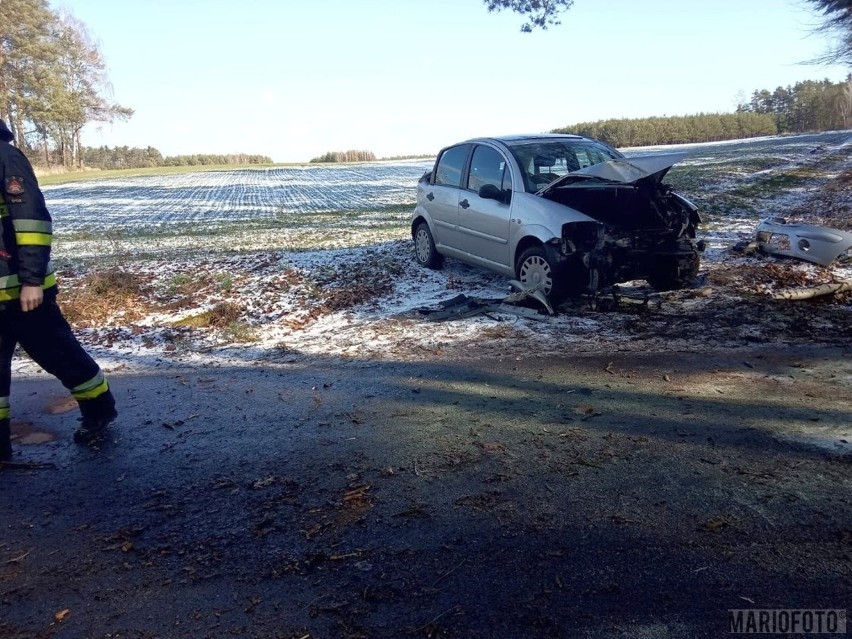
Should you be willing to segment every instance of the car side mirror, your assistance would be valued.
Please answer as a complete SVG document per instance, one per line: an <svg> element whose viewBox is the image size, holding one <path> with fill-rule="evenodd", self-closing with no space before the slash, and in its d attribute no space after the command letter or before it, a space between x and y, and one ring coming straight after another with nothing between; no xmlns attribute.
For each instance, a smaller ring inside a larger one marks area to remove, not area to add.
<svg viewBox="0 0 852 639"><path fill-rule="evenodd" d="M506 203L508 202L508 193L500 189L493 184L485 184L480 188L478 193L481 198L486 199L491 199Z"/></svg>

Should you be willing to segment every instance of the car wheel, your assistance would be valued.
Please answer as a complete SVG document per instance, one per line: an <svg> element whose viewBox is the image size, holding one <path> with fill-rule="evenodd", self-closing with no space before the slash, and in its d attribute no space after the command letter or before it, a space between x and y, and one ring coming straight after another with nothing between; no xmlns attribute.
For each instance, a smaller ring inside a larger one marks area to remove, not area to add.
<svg viewBox="0 0 852 639"><path fill-rule="evenodd" d="M527 288L538 286L552 304L556 305L564 300L567 293L565 285L557 275L554 266L548 258L543 248L538 246L534 246L524 250L516 262L516 271L517 279Z"/></svg>
<svg viewBox="0 0 852 639"><path fill-rule="evenodd" d="M654 272L650 274L647 278L648 283L657 291L664 291L681 289L691 284L698 274L700 263L700 257L698 252L695 252L690 258L684 258L673 263L662 265Z"/></svg>
<svg viewBox="0 0 852 639"><path fill-rule="evenodd" d="M438 253L436 249L433 237L426 222L420 222L416 228L414 234L415 260L422 266L433 269L441 268L443 260L443 256Z"/></svg>

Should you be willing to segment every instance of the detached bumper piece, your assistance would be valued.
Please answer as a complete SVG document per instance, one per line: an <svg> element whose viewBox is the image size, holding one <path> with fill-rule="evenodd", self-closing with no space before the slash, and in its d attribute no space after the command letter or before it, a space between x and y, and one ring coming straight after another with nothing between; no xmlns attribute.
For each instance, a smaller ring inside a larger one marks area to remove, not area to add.
<svg viewBox="0 0 852 639"><path fill-rule="evenodd" d="M762 221L758 226L756 232L756 240L759 250L768 254L791 257L815 263L825 267L829 265L852 246L852 233L836 229L806 224L788 224L784 218L772 218Z"/></svg>

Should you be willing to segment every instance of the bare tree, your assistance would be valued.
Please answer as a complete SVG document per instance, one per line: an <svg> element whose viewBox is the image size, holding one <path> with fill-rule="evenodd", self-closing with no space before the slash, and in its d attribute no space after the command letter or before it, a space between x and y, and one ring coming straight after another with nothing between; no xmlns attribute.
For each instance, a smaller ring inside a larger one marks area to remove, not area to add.
<svg viewBox="0 0 852 639"><path fill-rule="evenodd" d="M847 64L852 66L852 0L807 0L823 18L823 24L818 28L818 32L828 35L832 42L829 50L814 61L818 63Z"/></svg>
<svg viewBox="0 0 852 639"><path fill-rule="evenodd" d="M54 92L50 110L46 114L49 119L48 127L61 150L64 164L82 168L81 133L85 125L92 122L106 123L129 118L134 112L109 100L112 90L107 77L105 62L99 49L92 39L85 25L70 14L63 14L60 18L56 37L60 54L56 67L58 82L53 86Z"/></svg>
<svg viewBox="0 0 852 639"><path fill-rule="evenodd" d="M842 120L844 128L852 127L852 74L850 74L842 88L837 100L837 110Z"/></svg>

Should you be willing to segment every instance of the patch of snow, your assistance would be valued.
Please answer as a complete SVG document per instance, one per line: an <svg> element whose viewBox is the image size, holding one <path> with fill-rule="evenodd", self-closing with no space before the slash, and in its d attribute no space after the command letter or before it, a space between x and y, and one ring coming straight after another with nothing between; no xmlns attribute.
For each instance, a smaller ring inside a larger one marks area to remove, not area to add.
<svg viewBox="0 0 852 639"><path fill-rule="evenodd" d="M432 162L394 162L346 167L305 167L294 169L265 169L87 182L44 189L59 228L53 256L63 268L60 285L68 292L92 269L112 265L144 277L162 296L179 276L201 283L190 305L172 310L157 309L133 323L117 318L103 326L75 331L107 370L155 370L174 363L213 366L251 366L258 361L285 366L299 365L310 358L344 358L366 363L388 359L499 358L623 350L678 350L771 341L775 328L759 321L736 326L737 304L749 304L778 284L746 279L775 264L797 282L815 282L852 278L852 262L834 264L829 268L768 257L749 257L730 251L734 243L752 241L756 222L805 203L825 181L852 167L852 155L840 156L807 186L755 196L752 206L761 214L733 211L708 216L699 235L709 242L695 289L656 294L642 281L618 286L620 293L646 304L606 313L591 300L564 307L557 316L533 320L510 313L493 313L447 322L431 322L417 311L459 295L499 300L511 292L506 279L449 259L439 272L421 268L414 262L406 208L414 196L415 183ZM699 188L684 194L712 200L749 180L762 181L774 171L817 163L822 156L811 151L820 146L844 153L852 144L852 134L845 132L687 146L701 150L686 162L683 179ZM224 301L237 305L253 341L238 342L221 329L180 327L174 323L211 309ZM778 167L735 176L727 170L741 158L779 157ZM852 317L849 303L824 308L828 325ZM41 374L27 359L15 359L16 373ZM702 334L686 321L703 315L707 324ZM364 299L337 300L346 290L363 291ZM693 169L699 170L700 180L690 177Z"/></svg>

